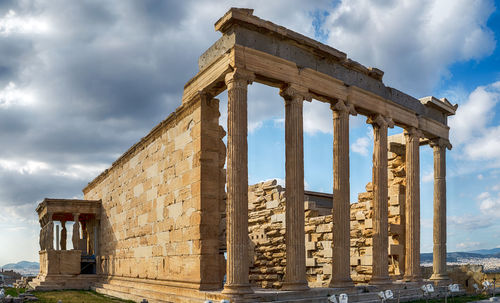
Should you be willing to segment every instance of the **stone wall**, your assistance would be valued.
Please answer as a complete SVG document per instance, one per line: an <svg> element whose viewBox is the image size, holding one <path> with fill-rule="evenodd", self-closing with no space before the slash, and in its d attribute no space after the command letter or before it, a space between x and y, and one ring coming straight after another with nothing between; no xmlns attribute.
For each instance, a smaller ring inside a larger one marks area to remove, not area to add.
<svg viewBox="0 0 500 303"><path fill-rule="evenodd" d="M276 179L249 186L249 235L251 243L250 252L250 279L252 283L264 288L280 288L283 281L286 262L285 249L285 203L284 188L276 184ZM332 201L332 196L320 193L305 192L305 215L306 257L307 277L310 287L323 287L328 286L332 271L331 267L332 259L332 226L331 203L327 205L324 201ZM404 202L405 198L404 146L393 142L390 146L389 161L389 205L389 271L391 275L398 276L402 273L404 264ZM356 283L363 283L368 281L371 275L372 259L372 237L373 233L372 222L372 186L370 182L366 187L367 192L359 194L357 203L351 203L351 276Z"/></svg>
<svg viewBox="0 0 500 303"><path fill-rule="evenodd" d="M405 147L402 145L393 142L389 144L388 167L389 196L388 207L389 237L389 245L388 249L389 255L389 274L393 276L400 277L404 270L404 257L405 191ZM369 281L372 273L372 263L373 207L373 188L371 183L367 183L366 192L358 194L358 202L351 204L351 266L353 270L351 276L354 281L363 283Z"/></svg>
<svg viewBox="0 0 500 303"><path fill-rule="evenodd" d="M216 289L222 286L221 268L223 263L219 250L219 221L224 192L225 176L224 168L225 148L221 138L226 134L218 123L218 101L201 94L180 107L129 150L84 189L85 199L102 199L99 242L98 272L107 278L118 277L161 280L167 285L201 289Z"/></svg>

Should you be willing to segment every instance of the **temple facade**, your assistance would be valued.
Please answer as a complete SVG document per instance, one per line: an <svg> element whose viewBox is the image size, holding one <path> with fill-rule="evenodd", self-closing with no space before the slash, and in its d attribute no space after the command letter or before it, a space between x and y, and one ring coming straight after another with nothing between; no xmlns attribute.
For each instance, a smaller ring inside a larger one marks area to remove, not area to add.
<svg viewBox="0 0 500 303"><path fill-rule="evenodd" d="M261 302L320 299L339 292L352 293L352 302L359 296L352 279L351 224L349 153L349 115L363 115L373 128L374 141L370 223L372 227L370 260L371 270L367 282L378 289L418 287L422 280L420 269L420 147L434 150L434 265L432 282L448 281L446 270L446 150L450 148L447 117L454 114L457 107L444 98L427 97L418 99L383 84L383 71L352 61L343 52L253 15L253 10L232 8L214 24L222 36L199 59L199 72L185 86L181 104L178 108L83 189L84 200L66 200L46 199L37 208L41 225L40 242L41 273L32 285L41 289L82 287L137 301L146 298L151 302L196 302L225 299L235 302ZM253 81L279 88L285 109L286 182L283 200L282 281L274 292L263 291L249 280L252 251L249 222L247 119L247 91ZM308 255L306 229L304 179L303 101L326 103L330 105L333 127L333 194L331 198L331 253L327 265L331 278L320 287L307 279ZM390 240L389 205L392 198L389 189L390 160L388 132L395 124L405 130L399 137L404 150L404 199L397 193L404 218L401 229L400 274L390 276ZM219 125L219 101L214 97L228 90L227 131ZM68 251L66 245L67 223L71 221L73 249ZM54 221L61 222L62 230L56 233L61 247L54 247ZM227 135L227 146L221 140Z"/></svg>

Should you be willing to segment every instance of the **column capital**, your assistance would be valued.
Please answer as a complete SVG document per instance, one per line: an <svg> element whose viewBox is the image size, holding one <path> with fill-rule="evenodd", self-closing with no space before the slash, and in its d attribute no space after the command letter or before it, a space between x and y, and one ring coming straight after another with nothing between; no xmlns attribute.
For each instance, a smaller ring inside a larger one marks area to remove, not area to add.
<svg viewBox="0 0 500 303"><path fill-rule="evenodd" d="M413 138L418 139L423 138L423 134L422 131L414 127L407 127L409 128L405 128L404 133L405 138L408 140L415 139Z"/></svg>
<svg viewBox="0 0 500 303"><path fill-rule="evenodd" d="M255 74L245 69L240 68L236 68L225 76L225 82L227 86L245 87L249 84L252 84L255 78Z"/></svg>
<svg viewBox="0 0 500 303"><path fill-rule="evenodd" d="M429 140L429 144L433 149L438 148L446 148L450 150L452 149L452 144L447 139L438 137L439 138L436 138Z"/></svg>
<svg viewBox="0 0 500 303"><path fill-rule="evenodd" d="M357 115L357 112L352 104L347 101L342 100L338 100L337 102L331 104L330 107L332 111L342 113L346 112L348 114L355 116Z"/></svg>
<svg viewBox="0 0 500 303"><path fill-rule="evenodd" d="M304 101L302 100L312 101L312 96L307 88L299 85L294 84L290 84L281 88L279 94L285 99L285 103L287 101L297 101L295 100Z"/></svg>
<svg viewBox="0 0 500 303"><path fill-rule="evenodd" d="M372 124L373 126L384 127L394 128L394 123L392 119L392 118L384 116L380 114L376 114L376 115L369 116L367 119L367 123L370 124Z"/></svg>

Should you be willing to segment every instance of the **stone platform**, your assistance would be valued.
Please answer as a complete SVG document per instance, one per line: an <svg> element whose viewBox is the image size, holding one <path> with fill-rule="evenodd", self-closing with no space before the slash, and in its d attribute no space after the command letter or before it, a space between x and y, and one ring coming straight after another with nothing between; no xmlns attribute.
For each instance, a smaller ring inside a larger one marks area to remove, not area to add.
<svg viewBox="0 0 500 303"><path fill-rule="evenodd" d="M417 283L413 282L408 283L400 282L378 286L359 286L348 288L312 288L307 291L283 291L258 288L254 288L254 293L236 297L232 297L221 293L221 291L201 291L189 289L182 290L177 287L166 286L162 281L153 281L142 279L118 278L115 277L104 282L102 281L95 283L92 289L99 293L131 300L139 302L143 299L147 299L151 303L182 302L204 302L208 300L215 302L219 302L223 299L231 300L229 302L253 302L306 303L327 303L329 297L333 294L337 296L342 293L348 294L349 298L349 302L376 303L381 302L378 292L390 289L394 292L394 301L406 302L425 298L419 286L430 282ZM441 297L445 296L446 287L436 287L436 292L432 294L432 298ZM462 291L453 295L455 296L465 295L465 291L461 290Z"/></svg>
<svg viewBox="0 0 500 303"><path fill-rule="evenodd" d="M86 274L72 275L66 275L62 274L60 275L52 275L37 277L28 283L29 287L37 291L61 290L70 289L76 289L87 290L91 289L91 285L97 281L98 276L93 274L85 275Z"/></svg>

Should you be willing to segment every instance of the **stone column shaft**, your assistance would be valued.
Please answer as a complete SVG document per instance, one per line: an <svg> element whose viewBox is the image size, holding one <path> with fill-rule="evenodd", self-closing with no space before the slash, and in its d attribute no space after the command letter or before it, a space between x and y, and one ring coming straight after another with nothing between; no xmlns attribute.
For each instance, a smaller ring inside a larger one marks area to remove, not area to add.
<svg viewBox="0 0 500 303"><path fill-rule="evenodd" d="M420 131L412 127L405 131L406 145L406 194L405 209L406 215L405 234L405 267L404 280L409 281L417 281L421 280L420 267L420 172L419 149L420 137L422 136Z"/></svg>
<svg viewBox="0 0 500 303"><path fill-rule="evenodd" d="M305 249L305 228L304 205L304 163L303 140L303 101L308 95L307 90L293 86L290 86L279 93L285 98L285 134L286 156L286 189L285 193L286 201L286 205L285 209L286 215L286 231L285 235L286 251L286 266L285 279L282 290L307 290L308 286L306 278Z"/></svg>
<svg viewBox="0 0 500 303"><path fill-rule="evenodd" d="M446 147L451 148L451 146L447 140L441 139L431 141L431 147L433 147L434 155L434 207L433 230L433 274L430 279L433 280L449 280L446 265L446 252L447 254L446 240L447 236L446 231Z"/></svg>
<svg viewBox="0 0 500 303"><path fill-rule="evenodd" d="M390 282L388 271L388 173L387 169L388 155L388 141L387 137L388 131L388 127L393 127L392 119L384 117L380 115L368 118L368 123L373 124L374 134L373 171L372 170L373 193L374 197L373 202L373 227L374 231L373 238L373 250L372 273L371 284L385 284Z"/></svg>
<svg viewBox="0 0 500 303"><path fill-rule="evenodd" d="M333 204L332 212L333 220L333 231L332 278L330 282L330 287L343 287L352 286L353 282L350 276L350 181L349 140L349 114L356 115L354 107L346 102L340 100L336 104L331 106L333 113Z"/></svg>
<svg viewBox="0 0 500 303"><path fill-rule="evenodd" d="M227 74L225 79L228 92L228 112L227 167L227 225L226 229L227 245L227 275L223 293L236 294L253 293L249 281L248 246L248 174L247 117L247 87L253 80L253 74L241 69L237 69L231 73Z"/></svg>

